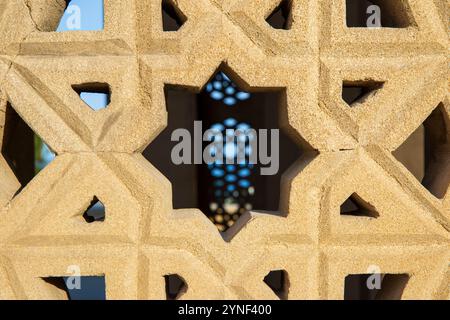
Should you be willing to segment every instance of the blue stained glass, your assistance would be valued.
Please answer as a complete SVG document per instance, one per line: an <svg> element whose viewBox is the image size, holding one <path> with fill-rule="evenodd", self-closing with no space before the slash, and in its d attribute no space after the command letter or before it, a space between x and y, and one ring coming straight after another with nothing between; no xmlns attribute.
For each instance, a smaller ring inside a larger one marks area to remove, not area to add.
<svg viewBox="0 0 450 320"><path fill-rule="evenodd" d="M220 177L224 176L225 173L224 170L216 168L214 168L211 172L212 176L217 178Z"/></svg>
<svg viewBox="0 0 450 320"><path fill-rule="evenodd" d="M230 78L225 74L226 73L221 72L220 74L223 78L224 79L228 82L232 83L231 82Z"/></svg>
<svg viewBox="0 0 450 320"><path fill-rule="evenodd" d="M215 100L222 100L224 96L224 94L218 91L213 91L211 94L211 98L213 98Z"/></svg>
<svg viewBox="0 0 450 320"><path fill-rule="evenodd" d="M206 87L206 92L210 93L210 97L215 100L219 101L221 100L225 105L229 106L233 106L237 104L238 100L243 101L249 99L251 96L251 94L247 92L239 91L235 84L231 81L229 77L221 72L217 74L212 82L208 83Z"/></svg>
<svg viewBox="0 0 450 320"><path fill-rule="evenodd" d="M246 142L249 137L249 136L244 133L245 134L239 134L237 135L239 143L240 142Z"/></svg>
<svg viewBox="0 0 450 320"><path fill-rule="evenodd" d="M236 91L236 89L234 87L230 86L229 86L225 89L225 93L229 95L233 95Z"/></svg>
<svg viewBox="0 0 450 320"><path fill-rule="evenodd" d="M241 123L237 125L237 129L244 130L249 130L251 128L250 125L249 125L245 123Z"/></svg>
<svg viewBox="0 0 450 320"><path fill-rule="evenodd" d="M243 167L247 166L248 162L246 159L238 159L237 162L237 164Z"/></svg>
<svg viewBox="0 0 450 320"><path fill-rule="evenodd" d="M235 98L231 97L227 97L223 100L224 104L225 104L229 106L231 106L235 105L237 101L236 100Z"/></svg>
<svg viewBox="0 0 450 320"><path fill-rule="evenodd" d="M242 188L246 188L250 187L251 183L247 180L243 179L244 180L239 180L238 185Z"/></svg>
<svg viewBox="0 0 450 320"><path fill-rule="evenodd" d="M234 172L236 169L237 168L233 165L227 165L226 168L227 171L230 172Z"/></svg>
<svg viewBox="0 0 450 320"><path fill-rule="evenodd" d="M218 123L213 125L212 124L211 129L212 129L220 131L223 131L225 128L222 124Z"/></svg>
<svg viewBox="0 0 450 320"><path fill-rule="evenodd" d="M224 123L227 127L231 127L235 126L237 122L236 119L232 118L229 118L225 120Z"/></svg>
<svg viewBox="0 0 450 320"><path fill-rule="evenodd" d="M214 89L218 90L222 90L222 83L219 81L214 81L213 84Z"/></svg>
<svg viewBox="0 0 450 320"><path fill-rule="evenodd" d="M221 132L222 140L226 140L222 135L226 135L227 140L224 146L223 154L227 160L233 160L235 164L225 164L219 170L218 167L210 168L210 174L215 179L213 183L215 196L214 203L223 206L227 198L232 197L241 208L239 212L249 209L243 205L248 202L247 197L253 195L248 190L252 184L250 180L252 175L252 171L253 165L249 164L249 159L238 159L238 152L246 152L251 155L251 150L247 143L254 138L253 132L246 131L252 128L248 123L240 123L234 118L231 117L226 119L221 123L217 123L210 127ZM211 98L221 102L225 106L233 106L244 100L251 98L251 94L246 92L239 91L236 85L231 81L229 77L222 73L218 73L215 78L205 87ZM242 133L235 137L237 129ZM240 143L235 143L237 138Z"/></svg>
<svg viewBox="0 0 450 320"><path fill-rule="evenodd" d="M246 92L238 92L236 95L237 98L242 101L245 100L249 99L250 97L250 93Z"/></svg>
<svg viewBox="0 0 450 320"><path fill-rule="evenodd" d="M243 178L245 178L249 176L250 176L251 173L249 169L245 168L240 170L239 169L238 175Z"/></svg>
<svg viewBox="0 0 450 320"><path fill-rule="evenodd" d="M233 159L236 156L237 152L236 144L232 143L226 143L225 146L224 151L225 157L229 159Z"/></svg>
<svg viewBox="0 0 450 320"><path fill-rule="evenodd" d="M225 180L228 182L235 182L237 179L236 175L232 174L229 174L225 176Z"/></svg>

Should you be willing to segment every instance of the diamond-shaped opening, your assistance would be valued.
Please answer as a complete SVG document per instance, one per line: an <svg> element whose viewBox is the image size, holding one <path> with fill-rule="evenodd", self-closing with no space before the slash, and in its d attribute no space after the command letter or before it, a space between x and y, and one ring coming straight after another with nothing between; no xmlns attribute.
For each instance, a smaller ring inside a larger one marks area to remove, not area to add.
<svg viewBox="0 0 450 320"><path fill-rule="evenodd" d="M282 300L286 300L288 299L289 287L289 280L288 273L284 270L273 270L275 271L270 271L265 277L263 281L269 286L278 297Z"/></svg>
<svg viewBox="0 0 450 320"><path fill-rule="evenodd" d="M408 274L353 274L347 276L345 279L344 300L400 300L402 296L410 277Z"/></svg>
<svg viewBox="0 0 450 320"><path fill-rule="evenodd" d="M354 193L340 206L340 214L342 215L362 217L377 218L379 215L374 206L367 202L363 200L360 196Z"/></svg>
<svg viewBox="0 0 450 320"><path fill-rule="evenodd" d="M67 0L65 1L53 1L59 5L61 4L65 5L58 10L59 14L51 25L52 27L45 31L55 31L59 32L72 31L99 31L104 29L104 4L103 0Z"/></svg>
<svg viewBox="0 0 450 320"><path fill-rule="evenodd" d="M72 85L73 90L78 94L83 102L88 106L95 111L100 111L98 110L104 109L110 104L111 100L111 91L110 86L106 83L85 83L83 84Z"/></svg>
<svg viewBox="0 0 450 320"><path fill-rule="evenodd" d="M187 20L187 18L175 3L173 0L162 0L162 13L163 31L178 31Z"/></svg>
<svg viewBox="0 0 450 320"><path fill-rule="evenodd" d="M172 182L173 209L192 208L199 208L216 226L226 241L230 240L249 219L249 211L263 211L268 214L281 215L285 214L288 201L290 180L317 155L316 151L310 146L288 125L285 89L262 88L245 90L241 88L246 85L226 65L222 65L198 95L191 89L180 86L165 86L166 105L168 112L168 127L144 150L143 155ZM223 149L222 156L223 161L213 161L209 164L202 160L202 153L211 142L197 142L209 128L224 134L217 140ZM267 129L267 139L258 138L258 131L245 137L245 147L237 143L237 139L230 142L226 140L228 129L256 130ZM270 160L262 164L259 152L264 153L258 145L268 146ZM246 153L245 161L236 161L236 155L239 150ZM271 136L275 136L279 132L279 143L271 143ZM256 164L248 162L250 155L257 156ZM176 165L171 157L172 153L180 157ZM273 168L271 175L261 173L269 167ZM195 129L194 121L201 121L201 128ZM172 135L181 129L185 131L182 136ZM231 159L232 165L225 162ZM256 147L250 145L257 142ZM195 159L196 154L200 155Z"/></svg>
<svg viewBox="0 0 450 320"><path fill-rule="evenodd" d="M178 299L187 291L188 287L184 279L180 276L176 274L171 274L169 275L165 275L164 277L165 281L166 299L169 300L176 300Z"/></svg>
<svg viewBox="0 0 450 320"><path fill-rule="evenodd" d="M404 1L382 0L346 0L346 21L347 27L352 28L356 27L359 28L381 27L388 28L405 28L416 25L414 18L408 4Z"/></svg>
<svg viewBox="0 0 450 320"><path fill-rule="evenodd" d="M77 277L50 277L42 278L42 280L60 290L61 291L65 292L67 296L67 300L106 300L105 280L105 276L81 276Z"/></svg>
<svg viewBox="0 0 450 320"><path fill-rule="evenodd" d="M366 81L344 81L342 89L342 98L350 107L354 107L360 104L364 103L365 100L383 87L384 83L382 82L370 80Z"/></svg>
<svg viewBox="0 0 450 320"><path fill-rule="evenodd" d="M292 23L292 0L282 0L278 6L272 11L266 19L266 21L272 28L277 29L282 29L287 30L291 29Z"/></svg>
<svg viewBox="0 0 450 320"><path fill-rule="evenodd" d="M427 190L436 197L440 199L444 198L450 183L450 119L443 103L441 103L414 133L410 135L406 141L398 148L393 153L396 159L402 163Z"/></svg>
<svg viewBox="0 0 450 320"><path fill-rule="evenodd" d="M105 219L105 207L101 201L96 197L94 197L89 206L84 213L83 216L86 222L90 223L97 222L103 222Z"/></svg>
<svg viewBox="0 0 450 320"><path fill-rule="evenodd" d="M7 103L5 114L5 119L3 131L2 148L2 154L15 174L21 185L21 189L16 193L18 193L43 169L54 159L56 155L42 140L39 136L35 134L31 128L26 124L15 110L10 103Z"/></svg>

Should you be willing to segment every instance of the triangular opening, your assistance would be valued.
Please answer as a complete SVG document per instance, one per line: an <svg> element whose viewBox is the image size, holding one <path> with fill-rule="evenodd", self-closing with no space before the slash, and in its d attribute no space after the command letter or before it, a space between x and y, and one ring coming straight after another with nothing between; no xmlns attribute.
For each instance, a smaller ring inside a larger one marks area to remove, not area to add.
<svg viewBox="0 0 450 320"><path fill-rule="evenodd" d="M163 31L178 31L187 20L186 16L183 13L178 7L172 0L162 0L162 13Z"/></svg>
<svg viewBox="0 0 450 320"><path fill-rule="evenodd" d="M99 201L97 197L94 197L91 203L86 211L84 212L83 217L84 218L86 222L90 223L97 222L103 222L105 219L106 214L105 211L105 207L101 201Z"/></svg>
<svg viewBox="0 0 450 320"><path fill-rule="evenodd" d="M367 98L375 92L383 87L384 82L374 81L344 81L342 89L342 99L351 107L353 107L364 102Z"/></svg>
<svg viewBox="0 0 450 320"><path fill-rule="evenodd" d="M265 276L264 281L273 291L281 300L287 300L288 296L289 288L289 281L287 272L284 270L273 270L275 271L271 271Z"/></svg>
<svg viewBox="0 0 450 320"><path fill-rule="evenodd" d="M165 281L166 296L167 300L176 300L180 298L187 290L187 285L184 279L183 278L176 274L172 274L168 275L164 275Z"/></svg>
<svg viewBox="0 0 450 320"><path fill-rule="evenodd" d="M360 196L354 193L340 206L340 214L342 215L355 216L362 217L377 218L379 215L375 208L369 203L363 200Z"/></svg>
<svg viewBox="0 0 450 320"><path fill-rule="evenodd" d="M346 23L348 28L372 28L376 27L393 28L405 28L416 25L411 11L408 4L404 1L380 0L346 0Z"/></svg>
<svg viewBox="0 0 450 320"><path fill-rule="evenodd" d="M404 165L427 190L437 198L442 199L447 192L450 182L450 119L443 103L438 106L415 132L409 136L407 140L393 152L394 157Z"/></svg>
<svg viewBox="0 0 450 320"><path fill-rule="evenodd" d="M106 214L105 207L101 201L96 197L94 197L94 198L91 202L91 203L83 215L84 221L85 219L87 223L99 222L101 222L105 221Z"/></svg>
<svg viewBox="0 0 450 320"><path fill-rule="evenodd" d="M272 28L277 29L282 29L287 30L291 29L292 21L292 0L283 0L270 14L267 18L266 21Z"/></svg>
<svg viewBox="0 0 450 320"><path fill-rule="evenodd" d="M106 300L105 276L82 276L80 277L50 277L42 278L45 282L49 284L54 286L60 290L66 292L68 300Z"/></svg>
<svg viewBox="0 0 450 320"><path fill-rule="evenodd" d="M400 300L402 296L410 277L408 274L355 274L349 275L345 278L344 300Z"/></svg>
<svg viewBox="0 0 450 320"><path fill-rule="evenodd" d="M104 0L65 0L65 8L61 10L59 24L55 25L50 31L64 32L67 31L99 31L104 29ZM60 1L53 1L57 3L63 3Z"/></svg>
<svg viewBox="0 0 450 320"><path fill-rule="evenodd" d="M89 106L92 110L97 111L104 109L110 104L111 100L111 93L110 86L106 83L83 83L85 84L72 85L73 90L77 93L85 104Z"/></svg>
<svg viewBox="0 0 450 320"><path fill-rule="evenodd" d="M19 192L43 169L57 156L28 125L23 120L8 101L6 108L3 133L2 154L16 176L22 187Z"/></svg>

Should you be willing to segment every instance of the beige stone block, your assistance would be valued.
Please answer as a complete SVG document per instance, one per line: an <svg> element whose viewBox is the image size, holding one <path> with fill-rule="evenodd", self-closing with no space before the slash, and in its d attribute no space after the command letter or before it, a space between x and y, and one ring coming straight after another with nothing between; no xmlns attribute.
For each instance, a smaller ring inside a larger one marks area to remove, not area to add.
<svg viewBox="0 0 450 320"><path fill-rule="evenodd" d="M448 2L444 0L392 0L394 11L407 4L400 18L411 22L407 27L370 29L345 27L345 0L293 0L290 30L273 29L265 20L280 2L275 0L174 0L187 19L178 32L163 32L160 0L105 0L105 26L103 31L53 32L65 6L61 0L0 0L0 138L4 135L8 102L24 122L56 152L56 158L23 188L6 158L0 156L0 299L65 299L67 295L44 278L67 276L69 266L79 266L82 276L105 276L106 299L166 299L164 276L177 274L188 285L180 299L279 299L263 280L273 270L282 270L288 275L287 299L344 299L346 276L367 273L375 264L383 274L410 276L401 299L450 299L450 191L440 199L429 192L393 154L439 105L445 122L438 174L444 187L450 180L450 135ZM251 211L222 236L200 209L173 209L171 182L140 154L168 124L164 85L176 85L198 93L221 66L234 76L243 90L285 89L286 104L281 125L293 136L301 136L312 148L283 176L279 212ZM72 86L108 84L112 98L108 108L95 112L80 99ZM342 98L343 83L381 82L383 86L350 106ZM355 193L377 216L341 215L340 206ZM105 205L105 221L88 224L82 216L95 196Z"/></svg>

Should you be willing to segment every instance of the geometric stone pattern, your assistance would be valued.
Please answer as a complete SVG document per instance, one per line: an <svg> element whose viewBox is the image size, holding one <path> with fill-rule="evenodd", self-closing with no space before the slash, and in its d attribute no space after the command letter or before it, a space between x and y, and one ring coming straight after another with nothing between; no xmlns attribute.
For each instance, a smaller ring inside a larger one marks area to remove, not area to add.
<svg viewBox="0 0 450 320"><path fill-rule="evenodd" d="M411 276L402 299L450 299L450 196L448 192L442 200L433 197L391 154L423 122L436 106L442 103L446 114L450 114L448 87L448 3L443 0L407 0L416 24L408 28L367 30L345 27L345 0L299 0L293 2L293 22L290 30L275 30L264 21L278 4L278 0L178 0L177 4L188 19L178 32L162 32L160 0L105 0L105 31L46 32L48 20L55 13L57 0L9 0L0 2L0 105L4 111L8 100L21 117L59 155L17 195L20 185L4 159L0 158L0 299L24 299L63 298L62 292L43 281L43 277L66 276L68 265L80 265L82 276L105 275L107 299L165 299L164 274L178 274L188 283L184 299L274 299L278 298L262 280L272 270L286 270L289 276L289 299L343 299L344 279L349 274L365 273L370 265L378 265L383 273L407 273ZM163 84L188 86L199 91L223 62L241 78L241 88L287 88L287 108L289 123L320 155L294 175L282 203L286 218L252 211L250 219L229 243L224 241L212 223L197 209L172 210L171 183L141 155L142 150L162 131L167 122ZM369 78L385 82L385 86L354 111L340 97L343 80L356 80ZM107 109L96 112L87 108L70 85L89 82L108 83L111 87L111 102ZM354 192L376 207L379 215L377 219L339 215L339 206ZM106 206L106 221L87 224L81 214L95 195Z"/></svg>

